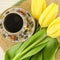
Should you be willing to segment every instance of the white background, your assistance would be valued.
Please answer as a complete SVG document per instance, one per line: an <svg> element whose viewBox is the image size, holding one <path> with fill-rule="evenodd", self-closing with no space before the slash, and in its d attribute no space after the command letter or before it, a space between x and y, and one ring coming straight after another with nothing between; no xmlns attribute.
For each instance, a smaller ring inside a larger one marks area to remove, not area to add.
<svg viewBox="0 0 60 60"><path fill-rule="evenodd" d="M0 46L0 60L4 60L4 52Z"/></svg>
<svg viewBox="0 0 60 60"><path fill-rule="evenodd" d="M5 10L13 5L19 1L20 0L0 0L0 14Z"/></svg>

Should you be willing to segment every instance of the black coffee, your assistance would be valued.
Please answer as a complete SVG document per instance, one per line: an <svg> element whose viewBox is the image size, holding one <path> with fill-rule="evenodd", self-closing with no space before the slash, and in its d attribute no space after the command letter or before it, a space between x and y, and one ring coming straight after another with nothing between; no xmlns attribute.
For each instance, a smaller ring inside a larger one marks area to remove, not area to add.
<svg viewBox="0 0 60 60"><path fill-rule="evenodd" d="M10 14L5 17L4 24L4 26L6 30L13 33L17 32L21 29L23 25L23 21L22 17L15 13L12 13Z"/></svg>

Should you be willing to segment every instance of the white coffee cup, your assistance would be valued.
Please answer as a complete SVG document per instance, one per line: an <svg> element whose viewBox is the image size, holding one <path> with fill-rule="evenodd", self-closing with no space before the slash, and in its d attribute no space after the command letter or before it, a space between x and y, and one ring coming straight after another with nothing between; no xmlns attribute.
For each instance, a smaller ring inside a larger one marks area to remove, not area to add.
<svg viewBox="0 0 60 60"><path fill-rule="evenodd" d="M1 16L1 20L0 24L1 26L0 27L0 31L3 37L7 39L5 40L8 40L14 42L22 42L26 40L32 36L35 30L35 21L29 12L22 8L9 8L11 9L7 9Z"/></svg>

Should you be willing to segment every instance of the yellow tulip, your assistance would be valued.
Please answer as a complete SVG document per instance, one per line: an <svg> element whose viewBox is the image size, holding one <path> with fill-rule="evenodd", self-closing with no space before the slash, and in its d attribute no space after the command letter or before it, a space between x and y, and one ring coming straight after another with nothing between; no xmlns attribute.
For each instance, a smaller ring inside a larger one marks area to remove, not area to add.
<svg viewBox="0 0 60 60"><path fill-rule="evenodd" d="M46 1L44 0L31 0L31 13L34 18L38 20L43 11L45 10L46 6Z"/></svg>
<svg viewBox="0 0 60 60"><path fill-rule="evenodd" d="M59 37L60 35L60 17L57 18L48 26L47 31L47 35L52 37L53 38Z"/></svg>
<svg viewBox="0 0 60 60"><path fill-rule="evenodd" d="M57 15L58 11L58 5L54 3L51 3L44 11L41 15L39 19L39 23L41 27L48 27L50 23L54 20Z"/></svg>

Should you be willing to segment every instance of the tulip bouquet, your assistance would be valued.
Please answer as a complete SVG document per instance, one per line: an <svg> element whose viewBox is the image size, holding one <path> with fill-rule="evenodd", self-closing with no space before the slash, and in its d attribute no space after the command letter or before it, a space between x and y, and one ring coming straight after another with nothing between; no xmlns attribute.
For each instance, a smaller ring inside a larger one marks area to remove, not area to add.
<svg viewBox="0 0 60 60"><path fill-rule="evenodd" d="M60 17L56 18L58 12L58 5L56 3L52 3L46 8L46 3L45 0L43 0L41 1L41 0L38 0L36 2L34 0L32 0L32 4L31 5L32 7L31 7L31 13L32 13L32 15L36 20L38 20L39 23L41 27L41 28L44 28L47 27L47 35L53 37L53 38L59 37L60 36L59 29L60 28L60 24L59 25ZM40 4L40 6L37 6L38 4ZM34 3L36 3L35 5ZM41 5L40 2L41 2ZM37 4L37 5L36 4ZM35 6L36 5L36 6ZM34 6L35 6L35 7ZM55 18L56 18L56 19Z"/></svg>
<svg viewBox="0 0 60 60"><path fill-rule="evenodd" d="M59 32L60 26L60 17L56 18L58 11L58 5L55 3L51 3L47 8L46 5L46 0L31 0L31 12L32 16L36 19L39 24L41 28L40 30L39 28L39 32L38 30L34 35L24 42L23 43L19 43L14 46L13 46L9 49L6 51L5 56L5 60L55 60L55 55L57 51L57 50L59 47L59 43L56 38L60 36L60 30Z"/></svg>

